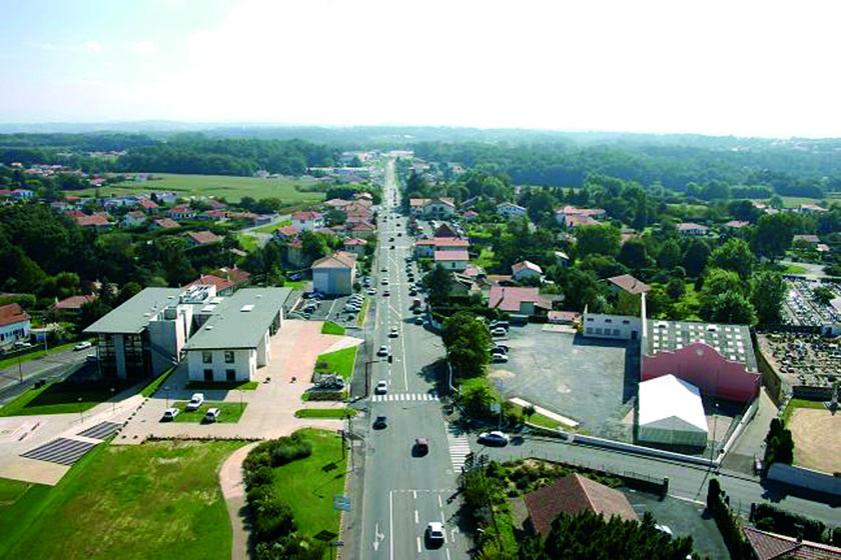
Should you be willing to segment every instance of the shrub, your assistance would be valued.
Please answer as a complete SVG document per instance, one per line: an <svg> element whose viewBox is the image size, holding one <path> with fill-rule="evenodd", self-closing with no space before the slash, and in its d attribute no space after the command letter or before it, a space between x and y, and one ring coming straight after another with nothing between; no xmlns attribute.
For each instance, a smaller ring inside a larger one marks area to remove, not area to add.
<svg viewBox="0 0 841 560"><path fill-rule="evenodd" d="M270 454L273 467L281 466L297 459L308 457L312 451L312 444L307 440L294 435L289 437L283 437L275 440L275 444L271 449Z"/></svg>

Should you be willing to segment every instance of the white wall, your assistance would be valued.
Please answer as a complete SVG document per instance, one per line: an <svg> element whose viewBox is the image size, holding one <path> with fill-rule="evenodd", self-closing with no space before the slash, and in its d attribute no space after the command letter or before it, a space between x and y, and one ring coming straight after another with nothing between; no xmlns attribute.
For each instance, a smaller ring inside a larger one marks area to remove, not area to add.
<svg viewBox="0 0 841 560"><path fill-rule="evenodd" d="M237 381L250 381L257 368L257 349L234 349L234 363L226 363L224 359L225 350L208 350L212 355L212 363L208 364L203 362L203 350L191 350L187 352L188 368L188 376L191 381L204 381L204 369L213 369L213 381L225 382L227 378L226 370L234 368Z"/></svg>
<svg viewBox="0 0 841 560"><path fill-rule="evenodd" d="M582 322L584 336L588 337L605 338L628 340L633 338L640 339L642 334L641 329L641 322L640 318L631 316L585 313Z"/></svg>
<svg viewBox="0 0 841 560"><path fill-rule="evenodd" d="M4 344L12 343L20 339L29 339L31 324L29 320L27 320L2 326L0 326L0 342Z"/></svg>

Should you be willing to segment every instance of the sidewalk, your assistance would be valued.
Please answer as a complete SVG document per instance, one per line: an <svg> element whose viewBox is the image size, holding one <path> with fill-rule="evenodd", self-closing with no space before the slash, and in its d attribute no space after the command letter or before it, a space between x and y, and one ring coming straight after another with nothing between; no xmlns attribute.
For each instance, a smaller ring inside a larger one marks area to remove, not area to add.
<svg viewBox="0 0 841 560"><path fill-rule="evenodd" d="M254 442L238 449L223 463L219 475L219 482L226 504L233 532L231 555L232 560L247 560L249 556L249 532L244 509L246 505L245 492L242 469L242 465L249 452L258 444Z"/></svg>

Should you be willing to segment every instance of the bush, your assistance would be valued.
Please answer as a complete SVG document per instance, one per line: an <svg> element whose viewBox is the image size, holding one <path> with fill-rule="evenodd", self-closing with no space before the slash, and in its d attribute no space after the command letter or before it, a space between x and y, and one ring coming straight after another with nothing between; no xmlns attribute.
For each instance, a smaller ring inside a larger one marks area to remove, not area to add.
<svg viewBox="0 0 841 560"><path fill-rule="evenodd" d="M308 401L341 401L345 399L346 395L344 391L334 390L336 391L326 390L311 390L306 393Z"/></svg>
<svg viewBox="0 0 841 560"><path fill-rule="evenodd" d="M824 523L801 515L788 512L770 504L758 503L751 506L750 519L758 529L764 530L806 540L827 544L831 544L834 537L834 532L838 532L840 528L835 528L833 532L828 531Z"/></svg>
<svg viewBox="0 0 841 560"><path fill-rule="evenodd" d="M270 451L273 467L281 466L300 458L305 458L311 455L312 449L311 443L306 439L293 435L294 436L284 437L274 440L275 444Z"/></svg>

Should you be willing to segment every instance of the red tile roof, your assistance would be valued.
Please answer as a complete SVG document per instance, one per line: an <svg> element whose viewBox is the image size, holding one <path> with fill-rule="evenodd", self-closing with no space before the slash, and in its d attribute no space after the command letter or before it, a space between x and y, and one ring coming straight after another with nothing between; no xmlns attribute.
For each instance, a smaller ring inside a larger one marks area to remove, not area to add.
<svg viewBox="0 0 841 560"><path fill-rule="evenodd" d="M742 228L749 225L749 222L745 221L736 220L732 220L725 223L724 226L729 228L738 229Z"/></svg>
<svg viewBox="0 0 841 560"><path fill-rule="evenodd" d="M101 214L77 216L73 218L80 227L91 227L106 226L110 224L107 217Z"/></svg>
<svg viewBox="0 0 841 560"><path fill-rule="evenodd" d="M20 305L16 303L11 303L13 304L0 305L0 326L4 326L29 320L30 316L24 311Z"/></svg>
<svg viewBox="0 0 841 560"><path fill-rule="evenodd" d="M226 267L222 267L212 272L214 275L225 278L231 281L236 285L244 284L250 281L251 273L237 267L230 268Z"/></svg>
<svg viewBox="0 0 841 560"><path fill-rule="evenodd" d="M807 541L798 542L796 538L763 531L748 526L744 528L744 533L758 560L790 559L795 560L841 560L841 548Z"/></svg>
<svg viewBox="0 0 841 560"><path fill-rule="evenodd" d="M157 203L150 199L146 198L138 198L138 205L147 210L157 209L159 207Z"/></svg>
<svg viewBox="0 0 841 560"><path fill-rule="evenodd" d="M362 246L367 245L368 242L366 240L357 238L351 238L344 241L344 246Z"/></svg>
<svg viewBox="0 0 841 560"><path fill-rule="evenodd" d="M313 220L321 218L322 216L320 213L312 211L300 211L292 214L292 218L296 220L302 221Z"/></svg>
<svg viewBox="0 0 841 560"><path fill-rule="evenodd" d="M204 245L219 242L223 239L207 229L202 231L193 231L187 232L187 236L199 245Z"/></svg>
<svg viewBox="0 0 841 560"><path fill-rule="evenodd" d="M461 261L465 261L465 262L469 260L469 255L467 251L455 250L447 250L443 251L434 251L434 261L438 262Z"/></svg>
<svg viewBox="0 0 841 560"><path fill-rule="evenodd" d="M709 228L703 225L695 223L680 223L676 226L679 231L685 231L698 230L707 231Z"/></svg>
<svg viewBox="0 0 841 560"><path fill-rule="evenodd" d="M647 285L629 274L612 277L607 279L608 282L631 294L636 295L649 292L651 288Z"/></svg>
<svg viewBox="0 0 841 560"><path fill-rule="evenodd" d="M293 237L299 234L301 230L297 227L292 225L287 225L281 227L276 230L276 234L285 237Z"/></svg>
<svg viewBox="0 0 841 560"><path fill-rule="evenodd" d="M214 285L219 293L234 286L234 282L211 274L200 275L200 277L187 285L187 287L199 285Z"/></svg>
<svg viewBox="0 0 841 560"><path fill-rule="evenodd" d="M76 295L64 299L56 303L53 307L57 310L79 310L82 306L95 300L97 296L93 295Z"/></svg>
<svg viewBox="0 0 841 560"><path fill-rule="evenodd" d="M600 222L588 215L573 214L571 215L566 215L565 222L568 227L576 227L583 226L600 225Z"/></svg>
<svg viewBox="0 0 841 560"><path fill-rule="evenodd" d="M533 491L523 497L532 523L537 533L545 537L550 531L552 521L562 513L574 515L586 511L602 514L607 519L615 515L625 520L638 520L637 516L627 499L621 492L591 480L576 473L562 478L552 484Z"/></svg>
<svg viewBox="0 0 841 560"><path fill-rule="evenodd" d="M154 224L163 229L172 229L181 227L179 223L174 220L170 218L163 218L161 219L154 220Z"/></svg>
<svg viewBox="0 0 841 560"><path fill-rule="evenodd" d="M311 268L353 268L356 263L356 255L352 253L343 252L339 251L332 255L316 260L311 266Z"/></svg>
<svg viewBox="0 0 841 560"><path fill-rule="evenodd" d="M551 309L551 302L539 294L539 289L535 287L514 287L492 286L489 295L488 307L511 312L519 312L522 304L531 302L537 307L547 309Z"/></svg>
<svg viewBox="0 0 841 560"><path fill-rule="evenodd" d="M581 315L581 313L572 311L550 311L547 313L547 317L550 322L552 321L573 322L577 320Z"/></svg>

